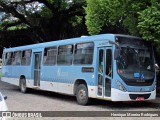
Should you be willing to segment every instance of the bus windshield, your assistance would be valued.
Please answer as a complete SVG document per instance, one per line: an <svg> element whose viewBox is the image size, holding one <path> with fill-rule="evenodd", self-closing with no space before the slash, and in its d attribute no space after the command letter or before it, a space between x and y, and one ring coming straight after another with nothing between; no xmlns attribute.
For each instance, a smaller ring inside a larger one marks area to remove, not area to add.
<svg viewBox="0 0 160 120"><path fill-rule="evenodd" d="M119 50L120 48L119 55L117 61L117 71L120 76L126 83L126 84L131 85L150 85L153 83L154 77L154 65L153 52L151 48L151 45L150 47L146 46L143 43L142 47L139 47L135 45L129 45L121 44Z"/></svg>

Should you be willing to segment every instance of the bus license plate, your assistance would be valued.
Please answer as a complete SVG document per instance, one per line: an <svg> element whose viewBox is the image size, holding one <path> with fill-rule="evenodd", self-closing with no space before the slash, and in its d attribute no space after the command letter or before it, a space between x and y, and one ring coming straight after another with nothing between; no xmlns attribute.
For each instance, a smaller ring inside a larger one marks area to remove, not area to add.
<svg viewBox="0 0 160 120"><path fill-rule="evenodd" d="M138 97L137 96L136 101L144 101L144 97Z"/></svg>

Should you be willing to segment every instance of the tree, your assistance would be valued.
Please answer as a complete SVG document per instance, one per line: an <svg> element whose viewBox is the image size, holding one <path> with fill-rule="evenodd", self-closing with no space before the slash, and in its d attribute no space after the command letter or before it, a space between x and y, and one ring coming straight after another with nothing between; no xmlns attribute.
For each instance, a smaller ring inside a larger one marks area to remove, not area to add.
<svg viewBox="0 0 160 120"><path fill-rule="evenodd" d="M155 0L152 0L152 3L151 7L149 7L144 10L140 12L139 13L138 23L138 27L140 30L140 32L142 36L145 40L151 41L155 43L158 43L160 46L160 3Z"/></svg>
<svg viewBox="0 0 160 120"><path fill-rule="evenodd" d="M10 21L5 21L6 19L4 20L2 24L3 30L8 30L11 26L20 25L17 27L23 27L29 29L31 29L38 39L38 41L33 41L35 42L39 42L50 41L71 37L71 33L73 32L77 34L77 35L82 34L87 32L82 31L81 29L81 27L77 27L77 26L81 25L83 29L84 27L85 29L84 19L83 19L85 15L84 12L83 6L85 6L85 0L80 0L82 1L76 0L26 0L11 0L14 2L3 1L5 0L0 0L0 10L5 12L10 18L8 20ZM66 31L66 28L71 28L69 30L67 29L69 31ZM81 33L76 33L76 32L81 30ZM74 31L76 27L76 29L78 30ZM72 25L74 24L75 26Z"/></svg>
<svg viewBox="0 0 160 120"><path fill-rule="evenodd" d="M103 32L107 32L102 30L104 29L108 29L107 33L108 32L110 32L110 29L115 28L115 30L111 32L118 33L122 33L134 35L139 36L140 29L136 26L138 26L138 22L139 12L140 12L151 6L151 1L149 0L140 0L142 1L136 0L94 0L87 0L86 15L87 13L86 19L86 23L88 30L90 34L97 34Z"/></svg>

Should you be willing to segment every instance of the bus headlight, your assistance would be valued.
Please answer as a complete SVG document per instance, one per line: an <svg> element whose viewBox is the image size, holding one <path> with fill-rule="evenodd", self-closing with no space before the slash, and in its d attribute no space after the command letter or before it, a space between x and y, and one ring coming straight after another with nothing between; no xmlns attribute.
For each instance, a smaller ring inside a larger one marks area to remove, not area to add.
<svg viewBox="0 0 160 120"><path fill-rule="evenodd" d="M119 89L125 92L127 91L125 88L120 82L116 80L117 86L118 84Z"/></svg>
<svg viewBox="0 0 160 120"><path fill-rule="evenodd" d="M152 91L156 90L156 85L154 86Z"/></svg>

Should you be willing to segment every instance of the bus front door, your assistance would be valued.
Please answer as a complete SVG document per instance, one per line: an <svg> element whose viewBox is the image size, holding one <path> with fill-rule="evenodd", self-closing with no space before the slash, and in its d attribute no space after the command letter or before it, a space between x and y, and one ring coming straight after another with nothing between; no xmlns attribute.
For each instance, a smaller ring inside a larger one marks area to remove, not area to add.
<svg viewBox="0 0 160 120"><path fill-rule="evenodd" d="M34 54L34 86L40 86L40 79L41 65L41 52L37 52L35 53Z"/></svg>
<svg viewBox="0 0 160 120"><path fill-rule="evenodd" d="M111 85L112 73L113 75L112 71L113 67L112 69L112 51L111 47L107 48L109 47L105 48L99 48L98 51L98 70L97 74L98 72L97 81L98 81L97 86L98 84L97 89L97 96L103 98L111 97Z"/></svg>

